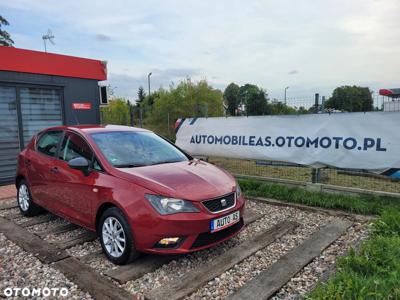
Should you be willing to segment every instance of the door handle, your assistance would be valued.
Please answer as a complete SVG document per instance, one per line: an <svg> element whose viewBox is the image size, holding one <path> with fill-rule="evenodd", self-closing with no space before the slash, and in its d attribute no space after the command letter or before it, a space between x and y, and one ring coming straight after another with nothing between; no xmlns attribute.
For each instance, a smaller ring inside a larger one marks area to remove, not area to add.
<svg viewBox="0 0 400 300"><path fill-rule="evenodd" d="M51 172L55 174L60 172L58 168L56 167L54 167L50 169L50 173Z"/></svg>

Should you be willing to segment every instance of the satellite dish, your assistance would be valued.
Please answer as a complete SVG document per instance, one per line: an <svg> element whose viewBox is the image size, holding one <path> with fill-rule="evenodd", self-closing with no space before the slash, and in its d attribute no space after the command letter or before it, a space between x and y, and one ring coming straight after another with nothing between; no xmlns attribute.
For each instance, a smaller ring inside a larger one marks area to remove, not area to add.
<svg viewBox="0 0 400 300"><path fill-rule="evenodd" d="M47 53L47 49L46 40L47 40L53 45L55 45L54 39L55 37L50 29L48 29L47 34L43 35L42 38L44 42L45 53L46 51Z"/></svg>

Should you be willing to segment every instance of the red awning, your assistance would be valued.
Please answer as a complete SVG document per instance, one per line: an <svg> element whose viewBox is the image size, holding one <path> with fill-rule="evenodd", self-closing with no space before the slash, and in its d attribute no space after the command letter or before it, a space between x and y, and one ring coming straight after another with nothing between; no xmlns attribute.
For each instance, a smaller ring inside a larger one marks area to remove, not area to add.
<svg viewBox="0 0 400 300"><path fill-rule="evenodd" d="M392 89L381 89L379 90L379 94L382 96L386 96L396 98L400 97L400 88L394 88Z"/></svg>
<svg viewBox="0 0 400 300"><path fill-rule="evenodd" d="M12 47L0 46L0 71L8 71L59 76L93 79L101 81L107 79L106 63L99 60L90 59L70 56L23 49L21 49Z"/></svg>

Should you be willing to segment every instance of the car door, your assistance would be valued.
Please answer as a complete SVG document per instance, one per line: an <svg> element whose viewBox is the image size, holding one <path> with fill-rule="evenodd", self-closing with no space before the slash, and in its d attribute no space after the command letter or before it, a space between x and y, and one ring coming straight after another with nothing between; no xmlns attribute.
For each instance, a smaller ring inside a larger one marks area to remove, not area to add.
<svg viewBox="0 0 400 300"><path fill-rule="evenodd" d="M81 136L72 132L66 131L60 146L58 154L57 169L58 171L55 177L55 186L57 190L59 203L58 209L63 215L84 226L91 227L93 218L93 208L98 200L98 192L99 190L97 185L101 169L97 161L91 148L85 139ZM80 156L86 158L90 164L90 172L86 174L80 170L73 169L67 165L70 160Z"/></svg>
<svg viewBox="0 0 400 300"><path fill-rule="evenodd" d="M54 176L57 171L56 166L57 160L56 156L58 148L62 135L62 131L58 130L59 131L45 131L39 135L34 149L27 152L25 164L27 167L27 177L30 187L31 194L35 202L44 207L51 210L55 195L54 184Z"/></svg>

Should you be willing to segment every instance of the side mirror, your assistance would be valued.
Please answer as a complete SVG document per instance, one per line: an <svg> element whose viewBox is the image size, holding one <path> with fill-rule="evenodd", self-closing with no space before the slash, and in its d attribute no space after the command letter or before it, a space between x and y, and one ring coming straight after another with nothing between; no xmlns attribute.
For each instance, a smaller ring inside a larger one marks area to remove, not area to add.
<svg viewBox="0 0 400 300"><path fill-rule="evenodd" d="M73 169L81 170L86 176L89 174L89 164L88 160L83 157L77 157L72 159L68 162L68 166Z"/></svg>

